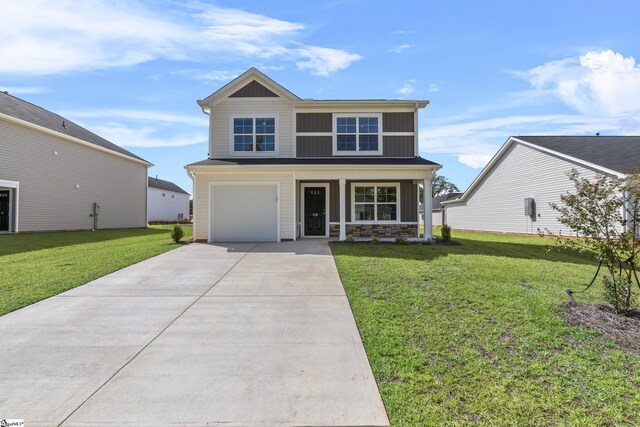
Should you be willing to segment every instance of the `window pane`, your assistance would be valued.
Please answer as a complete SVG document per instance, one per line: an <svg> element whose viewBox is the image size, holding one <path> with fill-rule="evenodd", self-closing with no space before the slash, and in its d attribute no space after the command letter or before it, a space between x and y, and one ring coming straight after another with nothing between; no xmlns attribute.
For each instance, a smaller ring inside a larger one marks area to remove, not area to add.
<svg viewBox="0 0 640 427"><path fill-rule="evenodd" d="M355 202L371 202L371 203L375 201L375 189L372 185L371 187L360 186L355 188Z"/></svg>
<svg viewBox="0 0 640 427"><path fill-rule="evenodd" d="M253 118L234 118L234 134L253 134Z"/></svg>
<svg viewBox="0 0 640 427"><path fill-rule="evenodd" d="M377 186L377 202L388 203L395 203L397 195L395 186Z"/></svg>
<svg viewBox="0 0 640 427"><path fill-rule="evenodd" d="M397 218L397 204L377 204L377 221L395 221Z"/></svg>
<svg viewBox="0 0 640 427"><path fill-rule="evenodd" d="M359 151L378 151L378 135L359 135Z"/></svg>
<svg viewBox="0 0 640 427"><path fill-rule="evenodd" d="M373 221L374 217L375 205L371 204L355 204L355 221Z"/></svg>
<svg viewBox="0 0 640 427"><path fill-rule="evenodd" d="M256 134L275 134L275 118L256 118Z"/></svg>
<svg viewBox="0 0 640 427"><path fill-rule="evenodd" d="M378 133L378 117L359 117L359 133Z"/></svg>
<svg viewBox="0 0 640 427"><path fill-rule="evenodd" d="M253 135L234 135L234 151L253 151Z"/></svg>
<svg viewBox="0 0 640 427"><path fill-rule="evenodd" d="M337 133L356 133L356 117L337 117Z"/></svg>
<svg viewBox="0 0 640 427"><path fill-rule="evenodd" d="M256 151L275 151L275 135L256 135Z"/></svg>
<svg viewBox="0 0 640 427"><path fill-rule="evenodd" d="M356 135L337 135L337 151L356 151Z"/></svg>

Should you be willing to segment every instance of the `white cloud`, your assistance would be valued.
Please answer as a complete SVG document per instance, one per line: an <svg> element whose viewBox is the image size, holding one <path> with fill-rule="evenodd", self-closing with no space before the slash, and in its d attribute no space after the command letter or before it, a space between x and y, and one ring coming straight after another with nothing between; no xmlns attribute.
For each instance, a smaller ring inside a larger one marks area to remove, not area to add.
<svg viewBox="0 0 640 427"><path fill-rule="evenodd" d="M41 86L23 86L21 87L17 86L9 87L5 86L1 86L0 91L5 91L9 93L14 95L23 94L40 94L45 93L50 90L46 88Z"/></svg>
<svg viewBox="0 0 640 427"><path fill-rule="evenodd" d="M414 85L416 81L412 79L412 80L409 81L403 84L400 88L396 90L396 93L404 97L408 96L414 93L415 89Z"/></svg>
<svg viewBox="0 0 640 427"><path fill-rule="evenodd" d="M427 89L428 92L439 92L440 90L440 86L434 83L430 83Z"/></svg>
<svg viewBox="0 0 640 427"><path fill-rule="evenodd" d="M177 147L207 142L208 120L205 115L183 115L158 111L147 110L115 109L104 109L100 110L89 110L61 112L62 115L80 123L88 129L118 145L130 147Z"/></svg>
<svg viewBox="0 0 640 427"><path fill-rule="evenodd" d="M143 4L125 0L121 1L95 0L90 2L34 0L3 0L3 17L11 16L11 25L0 26L0 73L42 75L134 65L156 59L179 60L205 60L215 53L235 57L297 63L298 69L307 69L316 75L327 75L347 67L362 56L344 50L303 44L298 39L306 25L272 18L236 9L218 7L195 2L182 6L178 3L163 4L162 13L153 11Z"/></svg>
<svg viewBox="0 0 640 427"><path fill-rule="evenodd" d="M513 72L514 74L527 80L536 91L545 91L557 97L566 104L585 114L599 114L610 116L640 112L640 68L633 57L625 57L620 53L609 50L602 51L591 51L577 58L568 58L552 61L523 72Z"/></svg>
<svg viewBox="0 0 640 427"><path fill-rule="evenodd" d="M342 50L312 46L299 49L297 51L303 60L296 62L297 68L301 70L309 69L313 75L326 76L334 72L348 67L353 62L363 58L359 55L346 52Z"/></svg>
<svg viewBox="0 0 640 427"><path fill-rule="evenodd" d="M233 79L242 73L244 71L236 70L211 70L213 71L201 70L190 69L188 70L182 70L172 71L171 74L176 75L188 77L197 80L202 81L206 83L213 82L227 82Z"/></svg>
<svg viewBox="0 0 640 427"><path fill-rule="evenodd" d="M408 44L402 44L390 49L390 52L398 53L402 53L412 47L412 45Z"/></svg>
<svg viewBox="0 0 640 427"><path fill-rule="evenodd" d="M469 154L471 155L460 154L457 158L460 163L464 164L469 167L475 169L483 168L491 159L494 156L490 154L481 154L477 155Z"/></svg>

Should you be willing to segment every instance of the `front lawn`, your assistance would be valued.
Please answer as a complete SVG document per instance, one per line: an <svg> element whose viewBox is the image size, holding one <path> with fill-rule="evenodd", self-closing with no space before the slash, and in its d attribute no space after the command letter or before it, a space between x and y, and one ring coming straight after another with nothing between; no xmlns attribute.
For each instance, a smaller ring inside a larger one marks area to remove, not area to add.
<svg viewBox="0 0 640 427"><path fill-rule="evenodd" d="M24 234L0 236L0 315L4 314L70 289L137 262L176 248L169 237L172 226L166 225L142 229L107 230ZM183 226L186 240L191 237L191 226Z"/></svg>
<svg viewBox="0 0 640 427"><path fill-rule="evenodd" d="M452 235L462 245L408 246L335 243L331 246L392 425L481 424L510 425L640 425L640 357L623 350L615 343L584 328L567 326L557 312L567 299L565 289L581 290L596 272L589 256L570 253L544 252L543 246L553 241L537 237L457 232ZM600 287L595 286L588 293L575 295L580 300L601 300Z"/></svg>

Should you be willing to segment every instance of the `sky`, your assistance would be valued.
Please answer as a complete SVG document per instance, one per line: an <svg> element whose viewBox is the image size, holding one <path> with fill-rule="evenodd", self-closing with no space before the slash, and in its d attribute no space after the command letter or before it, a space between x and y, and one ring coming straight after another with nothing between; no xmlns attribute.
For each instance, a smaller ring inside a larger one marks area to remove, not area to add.
<svg viewBox="0 0 640 427"><path fill-rule="evenodd" d="M640 25L640 2L611 0L463 1L412 1L376 2L360 0L310 1L253 1L3 0L0 4L0 89L62 115L153 163L148 175L173 181L191 193L191 182L182 166L207 158L208 120L196 103L253 65L301 98L330 99L361 99L374 98L431 100L419 116L420 155L444 165L440 172L464 191L510 135L617 135L640 134Z"/></svg>

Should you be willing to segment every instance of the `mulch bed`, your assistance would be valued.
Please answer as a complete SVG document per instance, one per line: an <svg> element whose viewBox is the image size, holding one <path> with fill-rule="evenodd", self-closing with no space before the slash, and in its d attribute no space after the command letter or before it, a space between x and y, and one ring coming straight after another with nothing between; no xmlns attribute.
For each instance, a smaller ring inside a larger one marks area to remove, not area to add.
<svg viewBox="0 0 640 427"><path fill-rule="evenodd" d="M600 333L606 337L611 339L633 354L640 355L640 311L632 311L625 316L616 313L612 306L601 304L594 304L580 303L576 306L570 306L568 303L562 310L561 315L568 324L575 326L584 326Z"/></svg>

